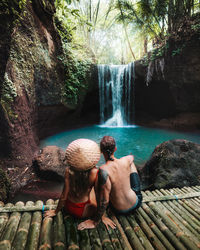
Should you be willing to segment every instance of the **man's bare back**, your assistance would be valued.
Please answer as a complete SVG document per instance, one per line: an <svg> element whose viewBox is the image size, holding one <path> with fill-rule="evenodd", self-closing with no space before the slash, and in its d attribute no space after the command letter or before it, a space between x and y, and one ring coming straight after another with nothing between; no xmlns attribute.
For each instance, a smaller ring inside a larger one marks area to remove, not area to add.
<svg viewBox="0 0 200 250"><path fill-rule="evenodd" d="M105 164L100 167L101 171L106 171L108 175L107 184L108 186L110 181L111 188L110 193L110 203L111 201L113 207L118 210L125 210L131 208L136 202L136 196L135 192L131 189L130 180L130 174L134 172L138 173L137 172L136 168L133 162L133 157L132 155L128 155L119 159L115 158L114 157L114 161L107 161L106 164Z"/></svg>
<svg viewBox="0 0 200 250"><path fill-rule="evenodd" d="M100 167L98 174L97 189L97 212L94 220L88 220L83 222L79 224L79 229L82 230L88 228L94 228L100 221L105 212L107 207L110 203L112 209L116 212L122 214L126 214L132 212L140 206L142 202L142 195L140 189L140 182L138 174L135 166L133 162L134 157L131 155L126 156L119 159L115 158L114 155L115 151L117 150L115 141L113 137L109 136L104 136L100 144L100 149L104 156L106 163Z"/></svg>

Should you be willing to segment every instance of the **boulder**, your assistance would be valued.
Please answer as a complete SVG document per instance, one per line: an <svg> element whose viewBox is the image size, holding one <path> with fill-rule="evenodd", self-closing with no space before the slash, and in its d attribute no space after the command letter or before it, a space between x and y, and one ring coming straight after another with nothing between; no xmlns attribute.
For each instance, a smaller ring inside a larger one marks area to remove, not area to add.
<svg viewBox="0 0 200 250"><path fill-rule="evenodd" d="M64 151L60 148L56 146L47 146L40 150L39 154L35 157L34 161L34 165L37 175L41 178L48 180L58 181L62 181L64 180L65 170L67 165L65 159L65 155Z"/></svg>
<svg viewBox="0 0 200 250"><path fill-rule="evenodd" d="M5 202L8 198L10 189L10 182L5 172L1 169L0 170L0 201L1 201Z"/></svg>
<svg viewBox="0 0 200 250"><path fill-rule="evenodd" d="M194 143L186 140L179 139L167 141L157 146L153 152L150 158L145 165L142 171L142 179L143 187L153 189L167 188L182 187L187 186L200 185L200 144Z"/></svg>

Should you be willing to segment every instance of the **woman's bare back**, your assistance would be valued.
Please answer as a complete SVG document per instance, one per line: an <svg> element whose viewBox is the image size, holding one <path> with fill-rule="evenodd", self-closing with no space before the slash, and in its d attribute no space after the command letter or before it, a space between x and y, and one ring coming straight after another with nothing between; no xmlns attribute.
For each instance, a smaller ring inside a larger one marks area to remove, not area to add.
<svg viewBox="0 0 200 250"><path fill-rule="evenodd" d="M95 167L92 169L91 169L88 180L88 187L84 193L82 192L79 193L79 192L76 193L76 197L73 193L69 188L68 199L71 201L75 203L80 203L85 202L92 198L93 200L93 195L90 199L90 194L92 189L94 186L96 178L98 171L99 170ZM80 185L79 187L80 191L82 187Z"/></svg>

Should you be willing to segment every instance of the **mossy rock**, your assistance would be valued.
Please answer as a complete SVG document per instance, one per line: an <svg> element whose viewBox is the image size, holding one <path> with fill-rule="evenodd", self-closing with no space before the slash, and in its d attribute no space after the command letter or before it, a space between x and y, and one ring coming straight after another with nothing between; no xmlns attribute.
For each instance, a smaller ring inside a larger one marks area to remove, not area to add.
<svg viewBox="0 0 200 250"><path fill-rule="evenodd" d="M0 170L0 200L2 201L6 201L9 195L10 187L10 182L5 172L1 169Z"/></svg>
<svg viewBox="0 0 200 250"><path fill-rule="evenodd" d="M150 158L147 162L142 170L142 177L144 176L146 177L145 182L150 186L148 187L154 189L167 188L172 188L177 187L181 188L185 186L191 186L200 185L200 144L195 143L185 140L179 139L164 142L156 147ZM144 182L144 178L142 178L143 183Z"/></svg>

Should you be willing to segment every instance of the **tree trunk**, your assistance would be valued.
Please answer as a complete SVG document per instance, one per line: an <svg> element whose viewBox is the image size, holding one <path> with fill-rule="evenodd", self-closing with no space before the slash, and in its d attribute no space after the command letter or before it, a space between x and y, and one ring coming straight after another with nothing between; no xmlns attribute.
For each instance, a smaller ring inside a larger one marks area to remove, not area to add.
<svg viewBox="0 0 200 250"><path fill-rule="evenodd" d="M118 0L118 4L120 11L122 19L124 29L126 38L128 43L129 48L134 59L136 60L136 58L132 49L131 46L127 31L126 25L125 25L123 12L121 6L120 0Z"/></svg>
<svg viewBox="0 0 200 250"><path fill-rule="evenodd" d="M147 46L148 41L147 37L145 37L144 42L144 53L145 55L148 51Z"/></svg>

